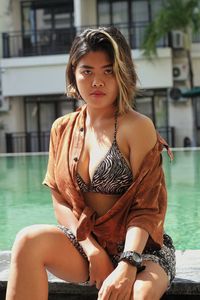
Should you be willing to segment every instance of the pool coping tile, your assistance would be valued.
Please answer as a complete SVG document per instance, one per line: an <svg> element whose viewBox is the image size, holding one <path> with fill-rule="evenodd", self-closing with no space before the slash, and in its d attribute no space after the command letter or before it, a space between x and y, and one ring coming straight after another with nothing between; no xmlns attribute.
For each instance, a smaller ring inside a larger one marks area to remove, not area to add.
<svg viewBox="0 0 200 300"><path fill-rule="evenodd" d="M176 270L177 268L176 277L168 293L173 294L200 295L200 250L187 250L183 251L179 250L176 250ZM77 293L74 291L81 290L81 292L93 293L96 291L87 286L87 288L80 285L68 284L62 280L56 277L49 273L48 272L49 290L55 292L64 292ZM0 251L0 289L5 289L7 282L8 278L11 253L10 251Z"/></svg>

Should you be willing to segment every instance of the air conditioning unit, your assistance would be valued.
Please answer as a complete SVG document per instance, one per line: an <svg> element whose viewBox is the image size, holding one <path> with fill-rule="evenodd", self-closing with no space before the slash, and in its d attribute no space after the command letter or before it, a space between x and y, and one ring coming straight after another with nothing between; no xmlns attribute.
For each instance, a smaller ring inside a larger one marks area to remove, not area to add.
<svg viewBox="0 0 200 300"><path fill-rule="evenodd" d="M183 97L182 94L183 93L187 91L188 89L185 87L174 87L169 89L168 90L168 100L175 103L184 103L188 101L188 98Z"/></svg>
<svg viewBox="0 0 200 300"><path fill-rule="evenodd" d="M184 47L184 33L182 31L178 30L175 30L171 32L171 44L172 48L177 49L183 49Z"/></svg>
<svg viewBox="0 0 200 300"><path fill-rule="evenodd" d="M6 97L6 98L1 95L0 96L0 112L4 112L9 111L10 106L9 103L9 98Z"/></svg>
<svg viewBox="0 0 200 300"><path fill-rule="evenodd" d="M182 63L178 64L174 64L173 67L173 80L176 81L184 81L188 79L188 75L189 71L188 68L188 64L186 63Z"/></svg>

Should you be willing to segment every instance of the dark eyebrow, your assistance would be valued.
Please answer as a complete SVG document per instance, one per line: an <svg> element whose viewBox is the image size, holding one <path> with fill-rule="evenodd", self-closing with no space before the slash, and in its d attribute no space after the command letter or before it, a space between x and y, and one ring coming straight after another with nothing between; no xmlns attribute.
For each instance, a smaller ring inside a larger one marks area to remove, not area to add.
<svg viewBox="0 0 200 300"><path fill-rule="evenodd" d="M109 64L104 66L102 67L105 68L113 67L113 64Z"/></svg>
<svg viewBox="0 0 200 300"><path fill-rule="evenodd" d="M93 69L93 67L88 65L82 65L78 68L92 69Z"/></svg>
<svg viewBox="0 0 200 300"><path fill-rule="evenodd" d="M89 69L94 69L94 67L87 65L82 65L78 68ZM113 66L113 64L110 64L102 66L102 68L114 67Z"/></svg>

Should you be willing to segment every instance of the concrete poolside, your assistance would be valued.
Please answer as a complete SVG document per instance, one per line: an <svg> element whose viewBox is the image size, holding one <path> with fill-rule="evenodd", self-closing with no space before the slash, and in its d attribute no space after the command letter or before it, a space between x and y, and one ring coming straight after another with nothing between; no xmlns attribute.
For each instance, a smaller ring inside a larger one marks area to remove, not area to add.
<svg viewBox="0 0 200 300"><path fill-rule="evenodd" d="M173 300L174 299L194 300L200 299L200 250L188 250L184 251L176 250L177 266L177 272L176 277L170 289L162 299L164 300L167 299ZM51 274L49 274L49 300L92 300L97 299L97 290L88 286L85 286L70 284L58 279ZM10 260L10 251L2 251L0 254L0 300L4 300L8 277L9 268Z"/></svg>

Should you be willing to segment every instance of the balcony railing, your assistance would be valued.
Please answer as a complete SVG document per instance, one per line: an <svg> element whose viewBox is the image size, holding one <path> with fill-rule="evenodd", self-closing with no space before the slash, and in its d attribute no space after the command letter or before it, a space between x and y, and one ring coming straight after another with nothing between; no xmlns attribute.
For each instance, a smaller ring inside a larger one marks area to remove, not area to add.
<svg viewBox="0 0 200 300"><path fill-rule="evenodd" d="M69 52L72 42L76 34L81 31L87 27L72 27L67 29L45 30L30 31L20 32L8 32L2 34L3 42L3 57L6 58L14 57L35 56L41 55L62 54ZM129 27L127 23L125 24L115 24L122 32L128 41L132 49L140 48L144 37L145 30L148 24L146 23L141 23L133 24ZM163 38L165 39L161 39L157 45L159 47L164 47L168 46L168 38ZM97 26L90 26L90 28L93 27L95 28Z"/></svg>
<svg viewBox="0 0 200 300"><path fill-rule="evenodd" d="M14 57L35 56L41 55L64 54L69 52L72 42L76 34L78 33L88 26L84 27L74 27L61 29L51 30L43 30L19 32L7 32L2 34L3 44L3 57L6 58ZM132 49L136 49L141 48L141 46L148 23L136 23L129 25L127 23L123 24L115 24L122 32L128 41ZM157 43L157 47L167 47L169 44L168 37L164 37ZM193 35L193 43L200 43L200 33ZM94 28L97 26L89 26Z"/></svg>
<svg viewBox="0 0 200 300"><path fill-rule="evenodd" d="M45 131L43 132L20 132L6 133L5 137L6 141L6 152L9 153L36 152L48 152L49 146L50 131ZM160 133L168 142L170 146L174 147L175 145L174 140L175 142L175 135L174 128L172 127L159 127L161 128L157 128L157 129Z"/></svg>
<svg viewBox="0 0 200 300"><path fill-rule="evenodd" d="M158 127L157 129L158 131L161 135L167 142L170 146L171 147L175 147L175 128L173 127L167 126L169 127L162 126L164 127Z"/></svg>
<svg viewBox="0 0 200 300"><path fill-rule="evenodd" d="M50 133L49 131L46 131L42 132L22 132L6 133L5 137L6 139L6 152L9 153L33 152L44 152L48 151L49 147L49 143Z"/></svg>
<svg viewBox="0 0 200 300"><path fill-rule="evenodd" d="M69 52L70 47L75 36L76 31L74 27L69 29L45 30L32 31L20 32L10 32L2 34L3 42L3 57L6 58L15 57L36 56L43 55L60 54Z"/></svg>

